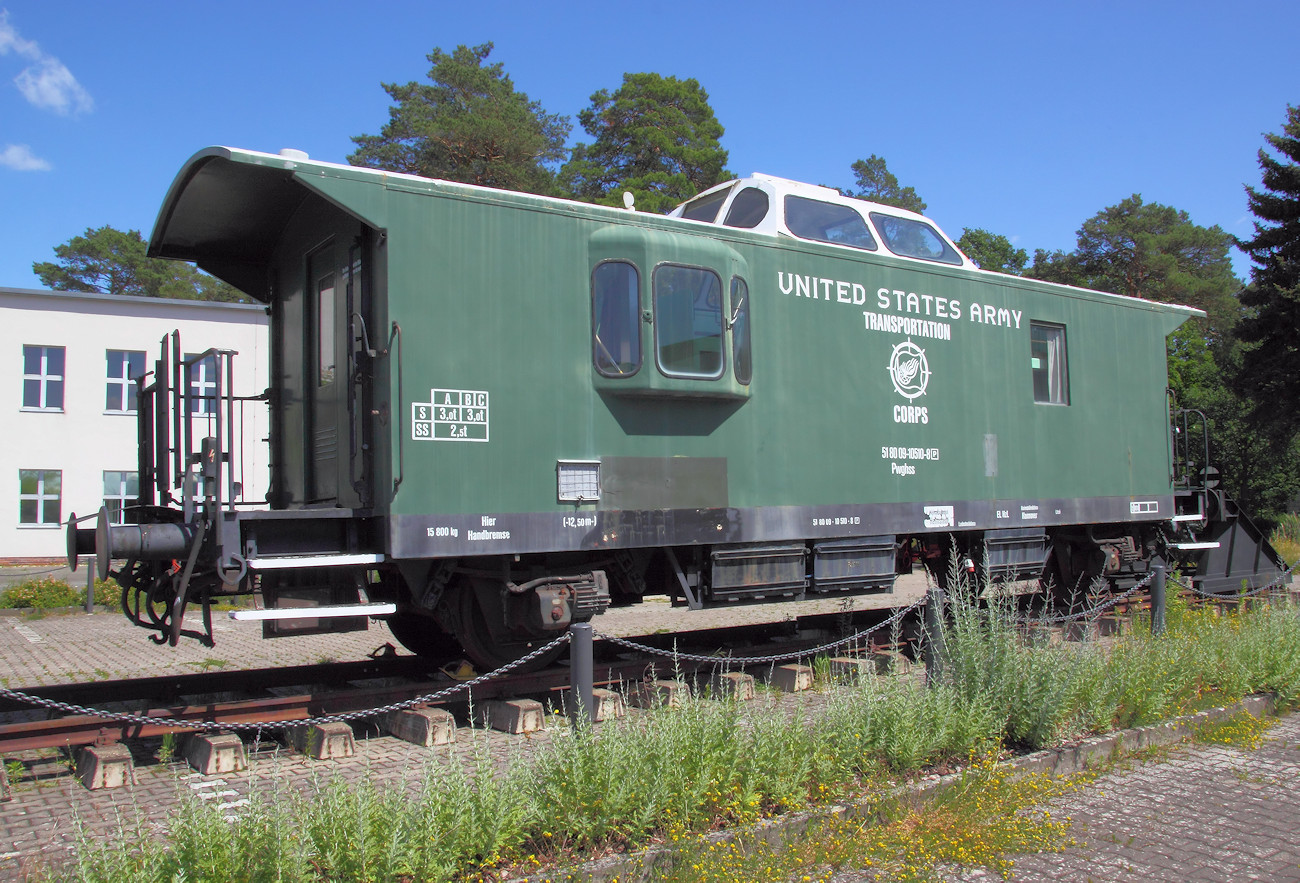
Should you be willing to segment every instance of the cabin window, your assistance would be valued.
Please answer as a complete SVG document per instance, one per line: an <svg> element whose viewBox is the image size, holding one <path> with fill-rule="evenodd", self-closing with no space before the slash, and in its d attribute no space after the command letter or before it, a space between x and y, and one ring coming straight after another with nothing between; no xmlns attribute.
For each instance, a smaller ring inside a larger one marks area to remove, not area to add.
<svg viewBox="0 0 1300 883"><path fill-rule="evenodd" d="M1065 405L1069 405L1069 392L1065 326L1031 321L1031 364L1035 402Z"/></svg>
<svg viewBox="0 0 1300 883"><path fill-rule="evenodd" d="M608 261L598 265L593 272L592 281L593 365L601 375L614 378L631 376L639 370L641 363L639 277L634 265L622 261Z"/></svg>
<svg viewBox="0 0 1300 883"><path fill-rule="evenodd" d="M898 255L961 266L962 258L931 225L922 221L872 211L871 218L889 250Z"/></svg>
<svg viewBox="0 0 1300 883"><path fill-rule="evenodd" d="M785 199L785 218L788 229L797 237L873 251L877 249L877 244L861 214L853 207L796 196L788 195Z"/></svg>
<svg viewBox="0 0 1300 883"><path fill-rule="evenodd" d="M722 376L724 368L722 336L723 329L720 279L715 272L706 269L666 264L657 268L654 273L654 322L657 359L660 370L668 376L714 379Z"/></svg>
<svg viewBox="0 0 1300 883"><path fill-rule="evenodd" d="M334 381L336 370L335 345L336 292L334 274L330 272L320 277L316 282L316 317L317 321L316 336L317 386L324 387Z"/></svg>
<svg viewBox="0 0 1300 883"><path fill-rule="evenodd" d="M732 332L733 360L735 379L739 384L748 385L752 378L752 361L749 300L747 285L745 281L739 277L733 277L731 284L730 318L729 322Z"/></svg>
<svg viewBox="0 0 1300 883"><path fill-rule="evenodd" d="M697 198L685 204L681 217L687 219L712 223L714 222L721 207L732 188L728 187Z"/></svg>
<svg viewBox="0 0 1300 883"><path fill-rule="evenodd" d="M762 222L766 216L769 208L769 199L767 194L758 188L748 187L738 193L728 211L724 224L731 227L748 229L752 229Z"/></svg>

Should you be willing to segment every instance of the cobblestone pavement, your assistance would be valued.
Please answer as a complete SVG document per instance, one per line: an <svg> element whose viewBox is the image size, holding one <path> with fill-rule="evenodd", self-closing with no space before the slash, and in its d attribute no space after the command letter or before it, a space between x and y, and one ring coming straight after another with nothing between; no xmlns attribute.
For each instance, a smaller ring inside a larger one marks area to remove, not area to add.
<svg viewBox="0 0 1300 883"><path fill-rule="evenodd" d="M1300 881L1300 713L1282 718L1266 735L1261 746L1253 750L1221 745L1196 745L1177 748L1167 761L1139 763L1107 774L1089 786L1057 801L1050 811L1072 818L1072 835L1079 844L1061 853L1027 856L1017 859L1012 880L1028 883L1035 881L1235 881L1241 880ZM968 874L952 879L977 880L982 875Z"/></svg>
<svg viewBox="0 0 1300 883"><path fill-rule="evenodd" d="M1258 749L1199 744L1178 746L1147 761L1131 760L1085 787L1047 805L1053 815L1069 817L1074 845L1061 852L1016 857L1010 879L1016 883L1071 881L1085 883L1132 883L1136 881L1300 881L1300 714L1292 714L1275 723ZM1001 878L986 869L949 868L938 877L951 883L981 883ZM834 883L863 883L876 878L862 873L838 874Z"/></svg>

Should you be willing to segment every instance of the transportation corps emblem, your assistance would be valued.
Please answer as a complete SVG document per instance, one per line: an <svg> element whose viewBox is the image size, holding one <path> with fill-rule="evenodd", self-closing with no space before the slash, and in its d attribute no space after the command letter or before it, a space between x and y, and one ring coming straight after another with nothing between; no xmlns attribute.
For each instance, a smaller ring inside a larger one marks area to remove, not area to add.
<svg viewBox="0 0 1300 883"><path fill-rule="evenodd" d="M888 368L894 388L902 396L911 401L924 394L930 377L930 372L924 350L909 339L896 345L893 350Z"/></svg>

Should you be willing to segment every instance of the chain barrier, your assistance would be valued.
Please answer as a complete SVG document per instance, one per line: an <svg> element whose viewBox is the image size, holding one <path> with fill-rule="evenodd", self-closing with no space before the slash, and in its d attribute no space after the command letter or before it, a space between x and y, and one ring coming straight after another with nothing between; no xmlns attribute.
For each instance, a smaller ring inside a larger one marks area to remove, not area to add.
<svg viewBox="0 0 1300 883"><path fill-rule="evenodd" d="M1286 582L1281 577L1267 584L1251 589L1230 593L1222 593L1210 592L1175 577L1169 577L1170 581L1204 599L1229 602L1241 600L1283 588ZM1289 570L1282 575L1289 580Z"/></svg>
<svg viewBox="0 0 1300 883"><path fill-rule="evenodd" d="M1269 583L1252 589L1244 590L1233 593L1223 593L1209 592L1197 587L1191 581L1186 582L1173 576L1169 577L1170 581L1200 597L1212 600L1229 601L1236 601L1286 587L1291 580L1295 569L1300 563L1299 559L1294 563L1283 569L1279 576Z"/></svg>
<svg viewBox="0 0 1300 883"><path fill-rule="evenodd" d="M547 644L493 671L441 690L376 708L275 723L241 722L224 723L205 720L185 720L123 712L112 712L45 698L0 686L0 697L25 704L65 713L89 716L120 723L169 726L180 729L254 732L259 743L263 731L273 727L311 726L376 716L440 701L504 675L569 642L572 634L566 631ZM887 628L892 629L908 614L926 605L928 598L923 597L910 605L899 609L886 620L847 637L813 648L782 654L757 657L743 657L688 654L651 647L608 634L593 632L594 637L640 653L691 662L757 666L810 657L864 640L874 633ZM1109 597L1087 609L1057 616L1017 616L1024 623L1058 624L1092 618L1122 602L1150 584L1156 573L1152 572L1123 593ZM1175 584L1200 596L1217 600L1239 600L1279 588L1290 578L1297 564L1292 564L1273 583L1231 595L1206 592L1173 576L1168 577Z"/></svg>
<svg viewBox="0 0 1300 883"><path fill-rule="evenodd" d="M1030 624L1059 624L1092 618L1113 607L1132 596L1151 583L1155 576L1154 571L1120 594L1110 596L1089 608L1073 613L1051 616L1016 616L1017 621Z"/></svg>
<svg viewBox="0 0 1300 883"><path fill-rule="evenodd" d="M275 723L259 722L237 722L223 723L205 720L184 720L173 718L150 716L126 712L111 712L74 704L56 701L6 688L0 688L0 697L70 714L79 714L121 723L161 726L207 731L231 731L256 732L259 742L261 731L270 728L308 726L347 721L389 713L441 700L503 675L567 643L572 636L566 631L549 643L493 671L438 691L376 708Z"/></svg>
<svg viewBox="0 0 1300 883"><path fill-rule="evenodd" d="M742 657L688 654L651 647L610 635L595 633L595 637L638 652L684 661L704 663L724 663L747 666L765 665L813 656L863 639L875 632L896 625L906 614L925 605L927 599L923 598L905 608L901 608L885 621L845 638L813 648L783 654L757 657Z"/></svg>
<svg viewBox="0 0 1300 883"><path fill-rule="evenodd" d="M6 573L5 577L20 578L24 579L54 573L68 569L65 565L61 565L33 571L13 573Z"/></svg>

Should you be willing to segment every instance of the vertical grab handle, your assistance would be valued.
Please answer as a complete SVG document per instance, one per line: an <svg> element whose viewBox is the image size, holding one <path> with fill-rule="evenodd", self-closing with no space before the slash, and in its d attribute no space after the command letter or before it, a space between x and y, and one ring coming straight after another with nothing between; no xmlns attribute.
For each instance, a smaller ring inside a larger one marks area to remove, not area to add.
<svg viewBox="0 0 1300 883"><path fill-rule="evenodd" d="M402 366L401 333L400 323L393 321L387 350L392 353L395 347L396 357L395 361L397 376L397 399L394 409L396 413L397 439L397 474L393 483L394 495L404 478L404 408Z"/></svg>

